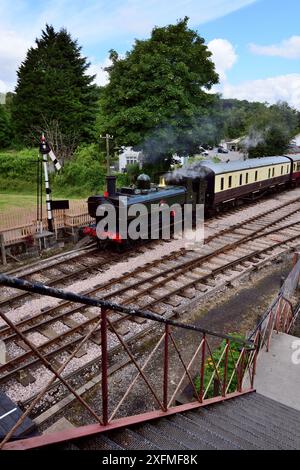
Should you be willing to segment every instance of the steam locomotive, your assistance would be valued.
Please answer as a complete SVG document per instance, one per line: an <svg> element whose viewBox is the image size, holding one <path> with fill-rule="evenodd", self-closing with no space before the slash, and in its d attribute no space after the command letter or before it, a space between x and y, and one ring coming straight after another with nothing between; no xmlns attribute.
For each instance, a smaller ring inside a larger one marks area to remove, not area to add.
<svg viewBox="0 0 300 470"><path fill-rule="evenodd" d="M214 163L210 161L203 161L185 168L179 169L162 176L159 185L152 184L148 175L142 175L138 178L136 186L127 187L116 189L116 178L112 176L107 178L107 192L102 196L93 196L88 199L88 208L90 216L95 219L96 225L101 221L104 215L97 215L98 206L113 205L118 215L121 209L121 201L126 197L126 210L130 211L130 207L136 204L143 204L148 210L148 228L151 224L150 215L151 205L162 206L168 206L189 204L194 212L197 204L204 204L206 214L211 215L229 206L232 207L243 200L252 200L259 197L268 192L277 191L281 188L294 187L300 183L300 154L294 155L268 157L224 163ZM107 240L120 244L125 241L121 238L118 223L113 233L106 232ZM96 237L96 228L89 228L86 233ZM129 216L127 220L129 225L131 220Z"/></svg>

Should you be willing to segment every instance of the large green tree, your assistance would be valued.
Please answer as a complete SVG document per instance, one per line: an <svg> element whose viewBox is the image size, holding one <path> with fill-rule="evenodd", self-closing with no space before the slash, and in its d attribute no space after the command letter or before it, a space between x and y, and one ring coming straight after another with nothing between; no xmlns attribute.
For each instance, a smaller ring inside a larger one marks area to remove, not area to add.
<svg viewBox="0 0 300 470"><path fill-rule="evenodd" d="M89 64L86 58L81 56L81 49L66 30L55 31L52 26L47 25L40 38L36 40L36 46L29 49L26 58L18 70L18 80L16 90L16 95L13 100L12 113L15 130L18 139L27 143L35 139L40 129L45 129L54 135L59 134L56 144L59 145L59 140L72 141L87 140L91 137L95 120L98 95L96 87L93 83L94 77L88 75Z"/></svg>
<svg viewBox="0 0 300 470"><path fill-rule="evenodd" d="M133 49L123 58L112 50L110 56L112 64L108 69L110 81L104 90L101 98L103 117L103 130L115 134L120 145L130 145L143 150L147 158L157 162L165 161L174 152L185 154L196 152L202 139L201 128L205 116L214 100L214 95L207 92L219 80L210 53L202 38L194 31L188 28L188 17L173 25L154 29L149 40L136 40Z"/></svg>

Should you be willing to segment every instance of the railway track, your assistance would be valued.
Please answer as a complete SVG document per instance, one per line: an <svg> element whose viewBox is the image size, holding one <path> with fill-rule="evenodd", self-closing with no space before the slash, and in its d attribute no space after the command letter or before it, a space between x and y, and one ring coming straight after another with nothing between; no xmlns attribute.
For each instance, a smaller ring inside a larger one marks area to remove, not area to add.
<svg viewBox="0 0 300 470"><path fill-rule="evenodd" d="M122 253L106 252L101 252L94 247L88 250L85 250L70 258L66 258L66 254L57 260L51 260L43 265L7 273L8 274L22 277L22 278L32 282L41 282L51 287L66 286L75 281L84 279L90 275L103 272L114 263L126 260L132 255L129 250ZM29 298L34 296L34 294L23 292L15 292L14 289L6 289L6 295L0 297L0 308L10 307L11 308L19 307L21 303Z"/></svg>
<svg viewBox="0 0 300 470"><path fill-rule="evenodd" d="M86 295L94 296L128 306L138 306L162 315L170 315L172 309L217 287L221 275L223 283L230 282L233 276L286 249L300 241L300 200L298 199L281 205L273 210L245 220L210 237L200 252L183 250L166 255L163 259L155 260L133 271L85 292ZM16 324L26 336L33 341L47 358L55 361L62 354L68 354L82 339L88 328L96 322L99 314L97 309L63 302L57 306L47 308L30 318L21 321ZM0 367L0 384L24 374L34 381L33 371L40 365L32 352L21 343L8 326L0 329L0 339L6 343L9 352L13 344L22 352L8 359L6 363ZM132 323L126 316L114 313L111 320L125 340L133 330ZM90 342L99 345L99 334L97 331L92 337ZM137 319L137 324L141 321Z"/></svg>
<svg viewBox="0 0 300 470"><path fill-rule="evenodd" d="M91 274L100 273L107 269L110 264L124 260L130 256L130 252L118 253L99 252L94 245L93 247L79 250L72 253L70 257L68 253L54 257L41 263L35 263L31 266L15 270L7 273L9 274L21 277L29 281L38 282L42 282L52 287L66 286L78 279L84 279ZM249 218L239 223L222 230L217 229L216 233L206 238L205 243L209 243L221 234L225 235L246 224L265 217L265 215L275 213L283 209L290 210L294 204L300 201L300 198L295 198L295 200L289 201L267 212ZM5 296L0 296L0 308L12 308L19 307L23 301L34 295L30 293L17 292L12 289L7 289ZM243 208L235 208L226 213L227 216L233 214ZM219 220L223 217L219 215L214 220ZM210 221L207 221L206 227L210 227Z"/></svg>

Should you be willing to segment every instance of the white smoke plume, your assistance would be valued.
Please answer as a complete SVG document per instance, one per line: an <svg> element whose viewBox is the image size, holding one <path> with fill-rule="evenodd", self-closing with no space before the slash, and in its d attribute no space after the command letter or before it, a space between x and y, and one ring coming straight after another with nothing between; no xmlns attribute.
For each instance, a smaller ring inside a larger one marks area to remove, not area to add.
<svg viewBox="0 0 300 470"><path fill-rule="evenodd" d="M263 131L260 131L253 129L250 132L246 137L242 139L241 143L241 147L246 151L249 151L249 149L257 147L260 144L265 144L266 140L266 138L265 137L270 129L270 127L266 127Z"/></svg>
<svg viewBox="0 0 300 470"><path fill-rule="evenodd" d="M165 177L166 182L171 183L175 181L177 182L181 182L186 178L190 178L194 180L202 179L211 171L205 165L205 161L198 161L200 162L195 162L191 164L186 165L183 167L172 172L166 174Z"/></svg>

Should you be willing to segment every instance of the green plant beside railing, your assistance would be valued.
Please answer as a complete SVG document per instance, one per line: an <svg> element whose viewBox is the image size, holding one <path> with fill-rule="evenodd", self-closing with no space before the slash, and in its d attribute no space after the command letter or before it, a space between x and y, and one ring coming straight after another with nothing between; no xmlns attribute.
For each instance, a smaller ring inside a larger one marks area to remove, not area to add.
<svg viewBox="0 0 300 470"><path fill-rule="evenodd" d="M226 353L224 353L226 346L226 340L224 340L216 350L206 359L204 371L203 392L207 392L204 398L211 398L217 395L221 395L223 385L226 366ZM236 370L238 361L241 353L242 347L240 342L230 341L228 356L228 360L226 378L226 390L232 375L233 377L229 387L227 393L231 393L236 391L238 386L238 375ZM200 393L201 383L200 374L195 379L195 387L198 394ZM229 335L239 340L244 340L244 337L236 333Z"/></svg>

